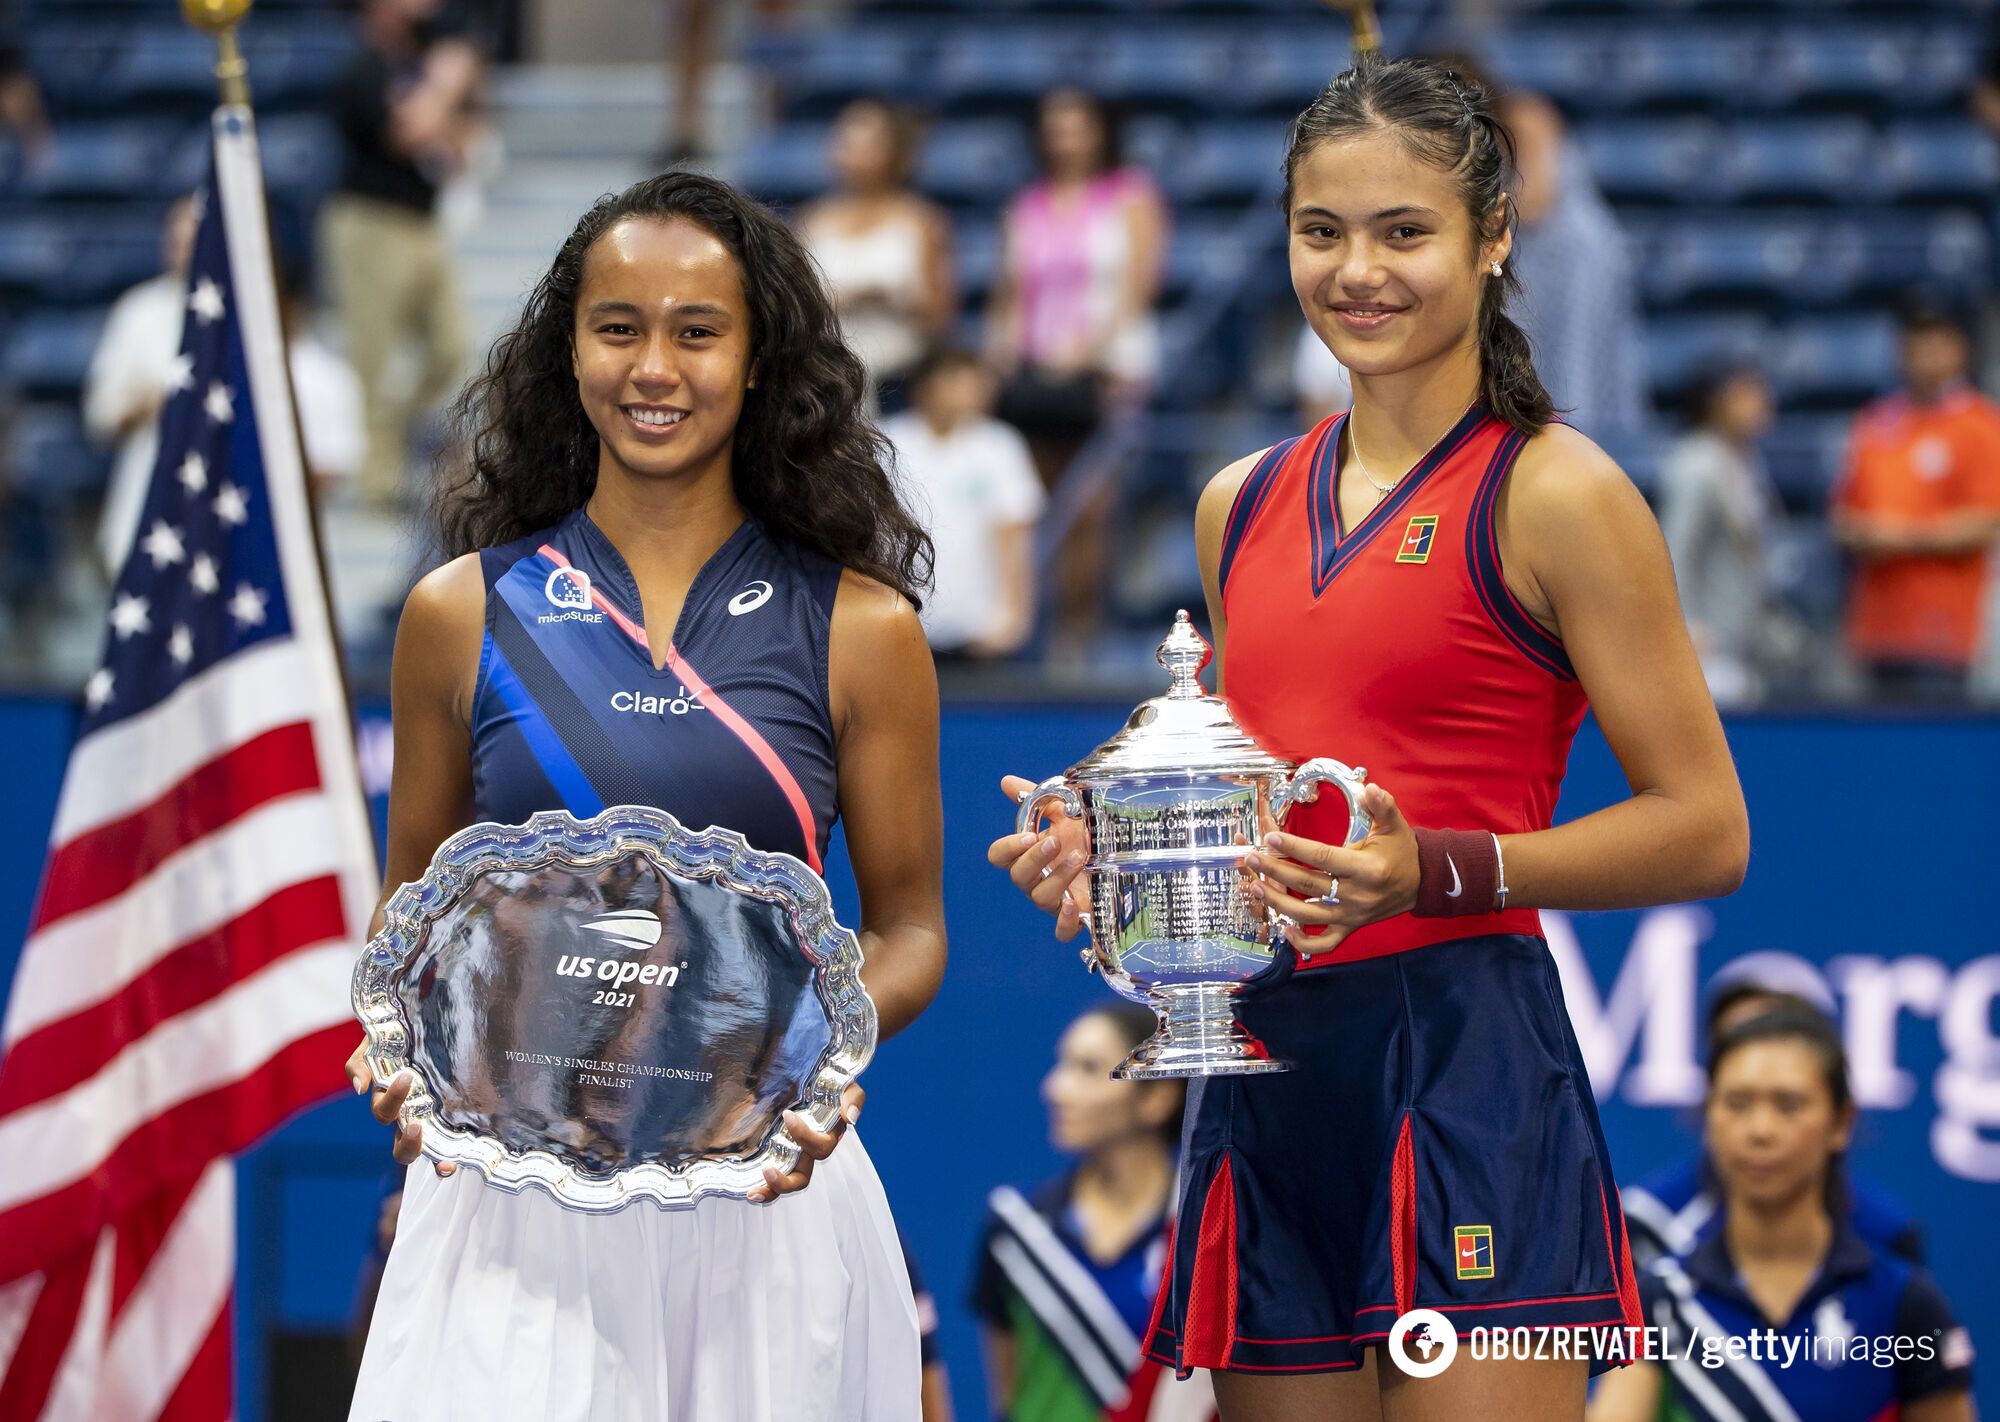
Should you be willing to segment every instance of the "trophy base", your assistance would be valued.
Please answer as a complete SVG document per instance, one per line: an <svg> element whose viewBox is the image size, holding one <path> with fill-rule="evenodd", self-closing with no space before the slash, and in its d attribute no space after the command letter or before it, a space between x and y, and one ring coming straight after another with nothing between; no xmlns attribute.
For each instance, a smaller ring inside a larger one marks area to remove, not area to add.
<svg viewBox="0 0 2000 1422"><path fill-rule="evenodd" d="M1111 1074L1122 1081L1278 1073L1290 1070L1288 1064L1272 1059L1264 1045L1237 1020L1234 1006L1240 991L1238 984L1224 982L1153 988L1148 994L1161 1023L1159 1031L1138 1046Z"/></svg>

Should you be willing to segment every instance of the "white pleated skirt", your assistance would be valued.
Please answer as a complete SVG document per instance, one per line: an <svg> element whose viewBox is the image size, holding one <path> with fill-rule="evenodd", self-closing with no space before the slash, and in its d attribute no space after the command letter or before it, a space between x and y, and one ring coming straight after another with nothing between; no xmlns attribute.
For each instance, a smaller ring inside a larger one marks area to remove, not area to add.
<svg viewBox="0 0 2000 1422"><path fill-rule="evenodd" d="M911 1288L883 1188L859 1137L851 1130L804 1190L764 1206L709 1198L692 1209L669 1211L641 1202L609 1216L573 1213L537 1189L514 1195L487 1186L469 1169L440 1180L427 1160L411 1167L350 1413L350 1422L903 1422L920 1422L919 1334Z"/></svg>

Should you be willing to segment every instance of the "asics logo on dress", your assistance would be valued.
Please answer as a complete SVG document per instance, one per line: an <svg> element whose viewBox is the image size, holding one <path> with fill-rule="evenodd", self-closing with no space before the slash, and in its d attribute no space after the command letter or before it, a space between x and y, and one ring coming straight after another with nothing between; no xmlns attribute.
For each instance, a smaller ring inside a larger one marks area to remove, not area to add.
<svg viewBox="0 0 2000 1422"><path fill-rule="evenodd" d="M602 623L605 615L594 607L588 574L583 569L559 566L552 571L545 583L545 596L550 603L563 611L536 617L537 624L568 622Z"/></svg>
<svg viewBox="0 0 2000 1422"><path fill-rule="evenodd" d="M753 581L728 602L727 609L732 616L740 616L753 611L762 606L771 598L774 589L770 581Z"/></svg>

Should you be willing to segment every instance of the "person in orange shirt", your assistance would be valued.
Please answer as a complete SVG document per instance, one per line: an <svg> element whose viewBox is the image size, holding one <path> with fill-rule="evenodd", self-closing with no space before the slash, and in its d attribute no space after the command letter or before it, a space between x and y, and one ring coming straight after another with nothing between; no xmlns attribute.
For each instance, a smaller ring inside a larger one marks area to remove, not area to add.
<svg viewBox="0 0 2000 1422"><path fill-rule="evenodd" d="M1903 390L1867 406L1856 418L1834 508L1834 535L1856 562L1847 623L1848 645L1880 695L1903 698L1962 697L1979 646L1989 549L2000 528L2000 407L1969 385L1970 340L1960 323L1942 312L1920 309L1905 316L1903 327Z"/></svg>

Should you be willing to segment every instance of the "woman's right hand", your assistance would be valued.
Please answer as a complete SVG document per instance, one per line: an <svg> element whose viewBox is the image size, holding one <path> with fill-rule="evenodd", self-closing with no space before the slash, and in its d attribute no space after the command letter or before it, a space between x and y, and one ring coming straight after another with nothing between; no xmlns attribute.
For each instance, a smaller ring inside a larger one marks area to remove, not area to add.
<svg viewBox="0 0 2000 1422"><path fill-rule="evenodd" d="M374 1087L371 1108L376 1119L395 1128L392 1156L398 1163L406 1166L413 1163L421 1156L422 1128L419 1122L400 1123L400 1114L414 1084L414 1076L408 1071L400 1073L385 1085L375 1085L367 1056L367 1040L365 1036L346 1063L347 1075L355 1092L360 1095ZM435 1172L442 1178L455 1172L455 1163L434 1161Z"/></svg>
<svg viewBox="0 0 2000 1422"><path fill-rule="evenodd" d="M988 850L988 862L1007 871L1012 882L1040 909L1057 917L1056 938L1066 942L1074 938L1081 925L1089 888L1084 868L1089 854L1084 822L1058 813L1047 829L1009 834L993 841ZM1001 790L1018 809L1022 795L1034 789L1034 782L1011 774L1002 779Z"/></svg>

